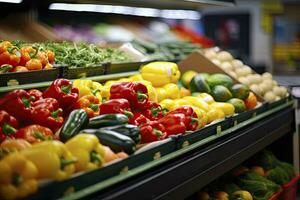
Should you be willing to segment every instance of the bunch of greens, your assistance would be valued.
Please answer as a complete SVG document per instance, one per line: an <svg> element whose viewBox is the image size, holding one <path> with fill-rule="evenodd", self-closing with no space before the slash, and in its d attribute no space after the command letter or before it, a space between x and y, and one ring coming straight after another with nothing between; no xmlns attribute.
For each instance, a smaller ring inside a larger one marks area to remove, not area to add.
<svg viewBox="0 0 300 200"><path fill-rule="evenodd" d="M55 53L55 63L57 64L66 65L70 67L83 67L96 66L108 62L114 63L125 62L130 62L133 60L129 56L122 51L116 49L108 48L101 48L98 46L93 44L81 43L75 44L77 43L64 42L60 43L52 42L48 42L44 43L39 43L33 44L38 47L51 50Z"/></svg>

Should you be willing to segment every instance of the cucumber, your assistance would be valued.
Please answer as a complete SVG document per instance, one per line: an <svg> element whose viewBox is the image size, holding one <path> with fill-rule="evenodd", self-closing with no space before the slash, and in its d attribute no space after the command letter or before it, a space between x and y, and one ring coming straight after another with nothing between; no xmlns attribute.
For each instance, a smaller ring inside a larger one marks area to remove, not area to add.
<svg viewBox="0 0 300 200"><path fill-rule="evenodd" d="M134 153L135 149L135 142L129 137L116 132L111 130L101 129L84 129L86 130L82 130L81 133L92 134L96 136L97 136L101 143L102 144L110 147L115 153L123 151L128 154L130 154Z"/></svg>
<svg viewBox="0 0 300 200"><path fill-rule="evenodd" d="M77 109L72 111L67 119L62 126L61 131L60 129L59 136L61 141L65 142L79 133L80 130L84 129L88 125L89 119L87 114L85 110L81 109Z"/></svg>

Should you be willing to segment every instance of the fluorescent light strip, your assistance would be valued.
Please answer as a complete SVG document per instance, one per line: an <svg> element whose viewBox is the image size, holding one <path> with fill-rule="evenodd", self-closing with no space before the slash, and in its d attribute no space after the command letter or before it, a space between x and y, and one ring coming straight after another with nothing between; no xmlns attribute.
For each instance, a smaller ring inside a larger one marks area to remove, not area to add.
<svg viewBox="0 0 300 200"><path fill-rule="evenodd" d="M185 19L198 20L202 17L201 16L197 11L187 10L163 10L151 8L132 7L126 6L103 5L89 4L80 4L58 3L52 3L49 7L50 10L54 10L73 11L81 12L83 11L87 12L110 13L128 15L140 16L151 17L158 17L170 19Z"/></svg>
<svg viewBox="0 0 300 200"><path fill-rule="evenodd" d="M17 3L15 4L20 3L23 1L21 0L0 0L0 3L3 3L1 2L6 3Z"/></svg>

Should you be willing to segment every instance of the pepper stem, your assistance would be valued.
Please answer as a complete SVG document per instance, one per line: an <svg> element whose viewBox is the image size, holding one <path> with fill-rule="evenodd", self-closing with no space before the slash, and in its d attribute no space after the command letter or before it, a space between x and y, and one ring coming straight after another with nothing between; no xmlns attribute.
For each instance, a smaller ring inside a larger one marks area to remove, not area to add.
<svg viewBox="0 0 300 200"><path fill-rule="evenodd" d="M33 134L34 137L43 141L46 139L45 136L44 134L43 136L43 133L36 131L37 132L33 132L32 136Z"/></svg>
<svg viewBox="0 0 300 200"><path fill-rule="evenodd" d="M139 101L142 101L148 99L148 95L145 94L139 91L137 91L137 97Z"/></svg>
<svg viewBox="0 0 300 200"><path fill-rule="evenodd" d="M95 112L97 112L99 109L99 105L97 104L90 103L89 107Z"/></svg>
<svg viewBox="0 0 300 200"><path fill-rule="evenodd" d="M34 53L30 52L29 54L30 58L35 58L39 50L37 47L33 46L31 47L36 51Z"/></svg>
<svg viewBox="0 0 300 200"><path fill-rule="evenodd" d="M24 180L22 176L16 173L15 172L12 176L12 184L16 186L19 186Z"/></svg>
<svg viewBox="0 0 300 200"><path fill-rule="evenodd" d="M156 107L154 107L150 109L153 116L157 117L158 113L159 113L160 109Z"/></svg>
<svg viewBox="0 0 300 200"><path fill-rule="evenodd" d="M70 94L71 93L71 89L72 85L70 84L71 85L63 86L61 87L61 91L66 94Z"/></svg>
<svg viewBox="0 0 300 200"><path fill-rule="evenodd" d="M7 123L5 123L2 128L2 132L7 135L14 134L17 130L9 124Z"/></svg>
<svg viewBox="0 0 300 200"><path fill-rule="evenodd" d="M162 131L159 130L154 128L153 131L156 136L161 137L163 135Z"/></svg>
<svg viewBox="0 0 300 200"><path fill-rule="evenodd" d="M58 109L57 110L52 112L51 114L51 118L52 117L56 119L58 117L59 113L61 113L64 111L60 108Z"/></svg>
<svg viewBox="0 0 300 200"><path fill-rule="evenodd" d="M8 54L12 54L14 50L16 50L18 51L14 54L17 55L19 58L21 56L19 50L19 48L15 47L10 47L12 48L8 48L7 51L10 53Z"/></svg>
<svg viewBox="0 0 300 200"><path fill-rule="evenodd" d="M192 117L191 119L191 123L194 124L195 123L199 123L199 119L195 118Z"/></svg>
<svg viewBox="0 0 300 200"><path fill-rule="evenodd" d="M132 118L134 116L132 112L125 110L123 111L124 115L126 115L128 118Z"/></svg>
<svg viewBox="0 0 300 200"><path fill-rule="evenodd" d="M95 97L97 93L102 91L99 90L101 89L96 89L92 91L92 93Z"/></svg>
<svg viewBox="0 0 300 200"><path fill-rule="evenodd" d="M29 108L30 106L30 99L28 99L24 97L22 98L22 102L26 108Z"/></svg>
<svg viewBox="0 0 300 200"><path fill-rule="evenodd" d="M69 165L77 162L77 160L67 160L62 157L60 159L60 169L62 170L67 166Z"/></svg>
<svg viewBox="0 0 300 200"><path fill-rule="evenodd" d="M8 64L3 64L2 66L1 64L0 70L0 74L5 73L13 68L13 66Z"/></svg>
<svg viewBox="0 0 300 200"><path fill-rule="evenodd" d="M93 163L100 163L101 162L101 158L99 154L95 151L91 151L90 154L90 161Z"/></svg>
<svg viewBox="0 0 300 200"><path fill-rule="evenodd" d="M170 111L166 108L164 108L162 109L163 115L164 115L168 113Z"/></svg>

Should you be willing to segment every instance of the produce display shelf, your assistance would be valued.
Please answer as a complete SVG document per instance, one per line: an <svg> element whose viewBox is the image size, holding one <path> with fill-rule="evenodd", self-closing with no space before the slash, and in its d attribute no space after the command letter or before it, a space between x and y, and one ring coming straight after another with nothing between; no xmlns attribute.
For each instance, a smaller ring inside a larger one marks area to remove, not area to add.
<svg viewBox="0 0 300 200"><path fill-rule="evenodd" d="M294 129L294 101L289 101L240 123L230 128L220 132L194 143L181 148L164 156L108 179L98 183L77 191L74 191L68 195L60 198L65 200L78 199L94 199L92 198L101 199L182 199L197 191L211 181L228 171L278 139L284 135L293 133ZM200 130L198 134L202 134Z"/></svg>
<svg viewBox="0 0 300 200"><path fill-rule="evenodd" d="M17 89L26 89L39 88L43 88L48 86L53 82L51 81L47 81L45 82L35 83L19 85L14 85L10 86L0 87L0 94L11 91ZM126 72L113 74L102 75L90 77L82 78L80 79L87 79L101 82L107 80L117 79L130 76L138 73L138 71L134 71L130 72ZM72 82L72 79L71 80Z"/></svg>

